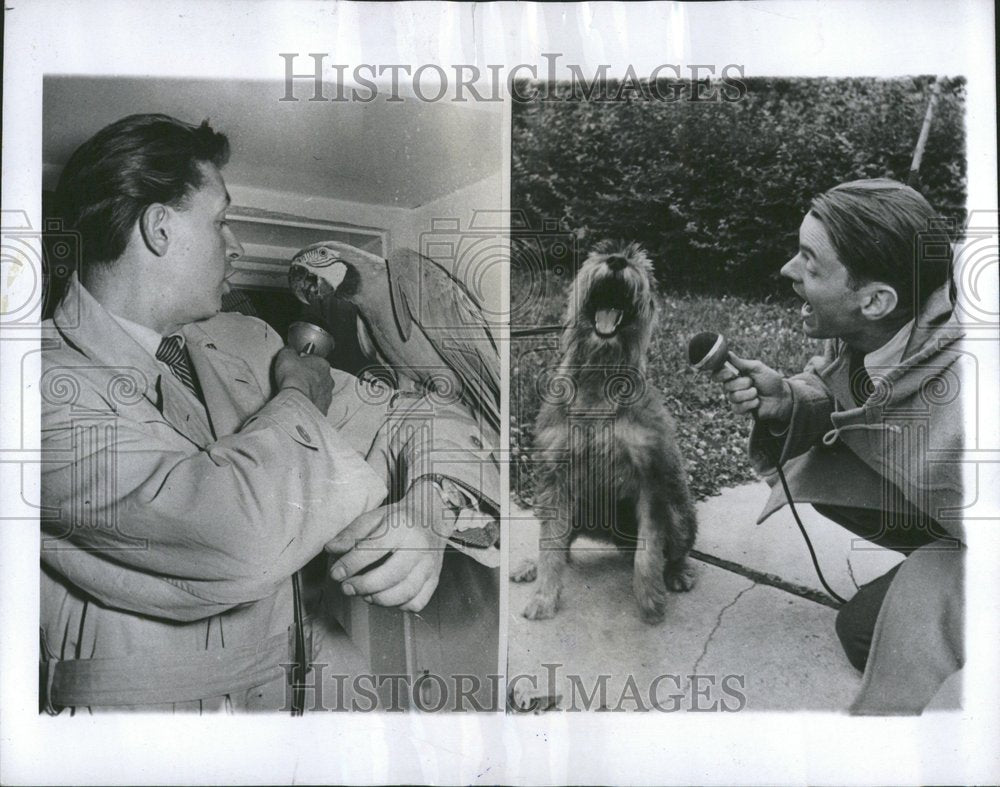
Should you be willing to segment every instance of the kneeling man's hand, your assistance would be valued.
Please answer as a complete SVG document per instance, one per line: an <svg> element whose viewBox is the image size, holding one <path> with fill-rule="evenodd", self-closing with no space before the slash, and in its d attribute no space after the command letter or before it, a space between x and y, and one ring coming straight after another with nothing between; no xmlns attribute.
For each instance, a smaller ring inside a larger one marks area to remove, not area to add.
<svg viewBox="0 0 1000 787"><path fill-rule="evenodd" d="M417 612L427 604L438 584L447 539L454 527L454 516L447 508L429 481L422 480L417 482L399 502L362 514L325 546L327 551L342 556L329 568L333 579L341 582L345 595L356 595L371 603Z"/></svg>
<svg viewBox="0 0 1000 787"><path fill-rule="evenodd" d="M782 375L759 361L742 359L730 353L729 358L730 363L737 371L733 372L731 368L724 366L713 375L713 380L722 383L731 407L736 414L756 413L758 419L787 424L791 417L793 401L789 385Z"/></svg>

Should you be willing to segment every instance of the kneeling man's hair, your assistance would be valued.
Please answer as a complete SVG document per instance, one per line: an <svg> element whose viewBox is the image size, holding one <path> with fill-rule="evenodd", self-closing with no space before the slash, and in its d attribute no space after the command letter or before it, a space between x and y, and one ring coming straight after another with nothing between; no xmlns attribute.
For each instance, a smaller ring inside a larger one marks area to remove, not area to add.
<svg viewBox="0 0 1000 787"><path fill-rule="evenodd" d="M56 202L65 227L80 232L84 265L109 264L124 253L132 229L146 207L155 203L175 206L182 205L185 198L202 184L201 163L210 163L221 168L229 158L228 138L210 128L207 120L196 126L162 114L137 114L122 119L104 128L80 146L71 157L60 177L56 192Z"/></svg>
<svg viewBox="0 0 1000 787"><path fill-rule="evenodd" d="M854 286L880 280L896 289L898 303L892 317L902 323L913 317L933 292L948 281L951 275L952 253L950 238L941 225L939 216L921 194L900 182L883 178L851 181L834 187L813 200L810 212L824 224L840 261L848 271Z"/></svg>

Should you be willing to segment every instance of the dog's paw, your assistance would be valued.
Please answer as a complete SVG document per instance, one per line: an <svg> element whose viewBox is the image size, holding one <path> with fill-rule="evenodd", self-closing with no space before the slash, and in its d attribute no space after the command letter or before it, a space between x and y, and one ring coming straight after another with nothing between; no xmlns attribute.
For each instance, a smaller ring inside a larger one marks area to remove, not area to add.
<svg viewBox="0 0 1000 787"><path fill-rule="evenodd" d="M638 573L633 576L633 589L639 605L641 618L646 624L654 624L659 623L664 619L665 611L665 597L666 593L661 579Z"/></svg>
<svg viewBox="0 0 1000 787"><path fill-rule="evenodd" d="M633 589L639 605L641 619L648 624L656 624L662 622L665 616L666 592L661 579L647 574L636 573L633 578Z"/></svg>
<svg viewBox="0 0 1000 787"><path fill-rule="evenodd" d="M671 592L686 592L691 590L695 583L694 572L692 568L689 564L685 563L680 566L669 566L665 572L664 578L666 586Z"/></svg>
<svg viewBox="0 0 1000 787"><path fill-rule="evenodd" d="M522 583L532 582L536 579L537 573L537 565L535 561L529 558L524 560L510 573L509 577L511 581Z"/></svg>
<svg viewBox="0 0 1000 787"><path fill-rule="evenodd" d="M645 549L637 552L635 556L632 580L633 591L643 613L643 619L649 622L662 617L665 602L666 590L664 583L664 560L655 550Z"/></svg>
<svg viewBox="0 0 1000 787"><path fill-rule="evenodd" d="M643 622L650 625L660 624L665 619L665 604L662 602L654 602L648 599L646 602L640 601L640 616Z"/></svg>
<svg viewBox="0 0 1000 787"><path fill-rule="evenodd" d="M536 620L549 619L554 617L556 613L557 603L557 596L550 596L536 593L525 607L522 613L523 617L532 620Z"/></svg>

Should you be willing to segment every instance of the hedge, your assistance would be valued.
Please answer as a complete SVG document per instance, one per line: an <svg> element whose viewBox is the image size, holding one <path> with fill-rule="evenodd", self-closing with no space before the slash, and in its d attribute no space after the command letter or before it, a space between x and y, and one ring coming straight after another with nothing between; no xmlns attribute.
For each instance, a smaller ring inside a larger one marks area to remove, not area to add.
<svg viewBox="0 0 1000 787"><path fill-rule="evenodd" d="M618 237L643 242L655 262L661 287L674 291L708 291L761 295L786 290L777 285L777 271L795 250L797 228L812 196L840 182L864 177L892 177L905 182L929 98L933 76L895 79L746 78L747 93L737 102L664 102L629 93L622 101L584 100L569 93L569 85L550 86L550 98L513 105L512 160L512 209L523 212L531 228L556 227L582 251L601 238ZM964 78L952 78L943 82L921 168L921 190L940 212L960 224L965 220ZM514 265L519 264L519 241L515 238Z"/></svg>

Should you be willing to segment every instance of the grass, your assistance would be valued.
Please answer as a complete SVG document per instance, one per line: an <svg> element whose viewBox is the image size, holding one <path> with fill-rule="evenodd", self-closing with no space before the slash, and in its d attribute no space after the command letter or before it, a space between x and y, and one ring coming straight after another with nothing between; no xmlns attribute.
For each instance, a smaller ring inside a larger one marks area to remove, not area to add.
<svg viewBox="0 0 1000 787"><path fill-rule="evenodd" d="M742 357L757 358L788 375L800 371L808 359L821 351L821 343L802 334L798 303L754 300L732 296L666 295L661 298L660 320L649 351L648 380L663 393L665 404L675 420L681 450L685 457L692 494L699 500L719 493L721 489L753 480L757 477L746 459L746 443L750 429L750 418L733 415L719 385L688 367L687 342L693 335L704 330L717 331L727 337L731 351ZM522 505L531 506L533 488L531 463L526 452L531 446L539 399L534 383L542 371L558 363L558 334L517 339L512 346L511 368L511 448L514 460L512 485L515 497ZM538 325L559 323L567 280L551 274L543 287L534 286L533 317ZM528 284L512 269L512 303Z"/></svg>

